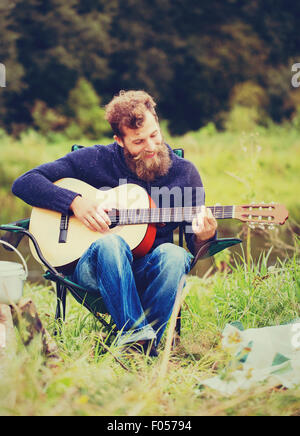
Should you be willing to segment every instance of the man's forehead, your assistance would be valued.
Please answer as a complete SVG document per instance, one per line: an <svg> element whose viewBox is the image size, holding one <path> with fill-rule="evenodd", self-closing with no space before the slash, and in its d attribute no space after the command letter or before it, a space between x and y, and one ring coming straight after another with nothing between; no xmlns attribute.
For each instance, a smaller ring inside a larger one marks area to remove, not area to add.
<svg viewBox="0 0 300 436"><path fill-rule="evenodd" d="M143 124L139 127L135 129L132 129L126 126L123 127L123 132L127 138L129 136L132 138L139 138L145 135L146 134L153 133L154 131L158 129L158 124L156 120L151 113L152 118L148 117L150 116L145 117Z"/></svg>

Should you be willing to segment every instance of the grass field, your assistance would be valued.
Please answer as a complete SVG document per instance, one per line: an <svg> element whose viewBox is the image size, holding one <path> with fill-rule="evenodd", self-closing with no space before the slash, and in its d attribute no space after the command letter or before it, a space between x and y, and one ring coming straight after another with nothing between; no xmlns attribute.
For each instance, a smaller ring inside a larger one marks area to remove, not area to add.
<svg viewBox="0 0 300 436"><path fill-rule="evenodd" d="M189 277L187 284L187 296L183 305L183 322L181 343L170 352L166 338L161 342L159 359L138 356L129 358L125 356L113 345L108 348L100 333L99 323L69 296L67 320L57 341L61 361L53 367L41 355L41 341L38 336L27 348L19 343L16 358L11 361L5 377L0 379L0 415L47 416L79 415L120 416L144 416L253 415L280 415L287 416L300 414L300 388L287 390L282 388L270 389L268 384L260 383L248 390L226 397L209 388L199 389L200 381L224 370L231 357L220 347L221 333L226 324L238 320L245 328L270 326L286 323L300 316L300 266L295 257L284 263L268 269L266 258L249 270L244 266L232 266L232 273L225 275L219 272L207 278ZM55 296L50 287L27 285L25 295L32 298L38 308L41 319L49 332L53 334L54 324Z"/></svg>
<svg viewBox="0 0 300 436"><path fill-rule="evenodd" d="M279 325L300 317L300 285L299 244L294 237L288 251L279 236L276 243L281 250L281 261L271 265L265 252L259 259L235 262L229 251L216 257L211 270L202 277L190 276L187 281L187 296L183 305L183 323L181 343L171 352L166 337L162 341L159 358L155 359L139 356L129 359L122 355L113 345L109 347L102 338L99 325L89 313L69 296L67 321L63 327L61 337L56 337L60 360L54 368L42 355L40 337L33 341L30 346L24 347L20 339L16 356L6 370L6 375L0 379L0 415L18 416L109 415L121 416L164 415L195 416L204 415L300 415L300 389L272 389L266 384L259 384L250 390L226 397L208 388L199 390L200 381L219 373L225 369L231 357L220 346L222 332L227 322L240 321L245 328ZM297 131L277 127L271 131L259 130L250 134L216 133L206 129L173 139L165 132L166 141L173 147L184 147L187 159L192 160L200 171L206 190L207 204L236 204L254 201L283 202L289 210L293 233L300 221L299 183L300 161L300 141ZM1 133L0 190L1 222L6 222L29 215L29 208L9 194L11 184L18 175L39 164L59 157L69 151L71 144L57 137L51 144L32 131L23 135L18 142ZM54 331L54 315L56 300L51 285L26 283L25 296L33 299L44 324L52 336ZM229 270L221 271L220 264L223 259L230 264ZM231 233L233 237L241 228L234 224ZM77 141L85 145L92 143ZM251 249L256 249L253 241Z"/></svg>

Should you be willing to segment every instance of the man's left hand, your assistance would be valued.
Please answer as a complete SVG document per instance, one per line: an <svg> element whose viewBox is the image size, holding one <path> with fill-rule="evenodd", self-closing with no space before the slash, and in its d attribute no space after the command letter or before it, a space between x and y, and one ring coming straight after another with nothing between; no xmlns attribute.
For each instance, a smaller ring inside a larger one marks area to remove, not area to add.
<svg viewBox="0 0 300 436"><path fill-rule="evenodd" d="M215 235L217 228L217 222L212 213L210 209L206 208L205 206L201 206L201 212L197 214L197 216L193 219L192 226L193 231L196 237L196 242L200 243L205 241L211 238Z"/></svg>

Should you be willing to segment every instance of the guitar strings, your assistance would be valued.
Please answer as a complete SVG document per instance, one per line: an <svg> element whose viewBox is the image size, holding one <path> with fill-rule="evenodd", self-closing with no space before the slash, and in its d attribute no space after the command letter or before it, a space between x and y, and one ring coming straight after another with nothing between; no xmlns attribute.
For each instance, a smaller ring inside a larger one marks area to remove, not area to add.
<svg viewBox="0 0 300 436"><path fill-rule="evenodd" d="M114 216L114 221L122 225L131 224L153 223L166 222L175 222L192 221L196 214L200 212L200 206L192 206L190 207L160 208L134 209L119 209ZM215 218L220 219L233 218L232 214L233 212L233 206L211 206L213 207L208 207L212 212Z"/></svg>

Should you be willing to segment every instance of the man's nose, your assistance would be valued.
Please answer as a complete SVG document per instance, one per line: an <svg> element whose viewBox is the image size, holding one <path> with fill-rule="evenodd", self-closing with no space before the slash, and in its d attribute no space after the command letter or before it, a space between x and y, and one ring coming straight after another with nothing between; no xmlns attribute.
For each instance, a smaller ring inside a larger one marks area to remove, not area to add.
<svg viewBox="0 0 300 436"><path fill-rule="evenodd" d="M156 148L156 144L154 139L149 139L147 142L145 149L146 152L150 152L150 153L154 151L155 151Z"/></svg>

